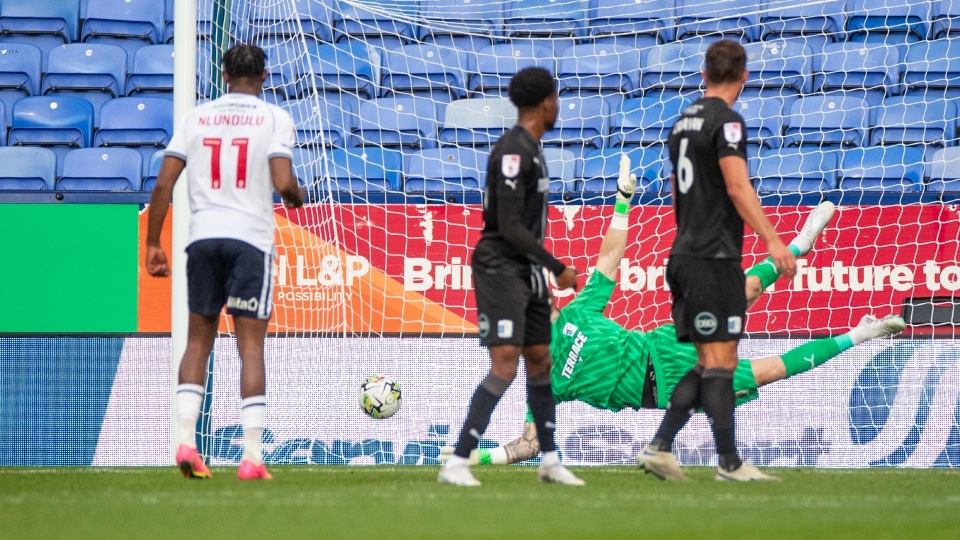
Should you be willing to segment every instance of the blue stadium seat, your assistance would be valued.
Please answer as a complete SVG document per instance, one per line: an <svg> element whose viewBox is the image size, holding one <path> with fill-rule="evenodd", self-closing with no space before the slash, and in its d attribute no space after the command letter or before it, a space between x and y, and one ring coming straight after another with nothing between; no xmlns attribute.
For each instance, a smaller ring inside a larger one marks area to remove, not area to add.
<svg viewBox="0 0 960 540"><path fill-rule="evenodd" d="M161 44L163 45L148 45L138 50L135 56L132 69L127 77L125 91L126 95L131 96L142 94L162 94L172 97L173 89L174 54L172 45Z"/></svg>
<svg viewBox="0 0 960 540"><path fill-rule="evenodd" d="M483 190L486 185L486 172L488 155L486 151L464 148L448 147L422 150L406 156L404 171L404 191L409 192L458 192Z"/></svg>
<svg viewBox="0 0 960 540"><path fill-rule="evenodd" d="M938 95L943 98L952 99L960 98L960 39L941 39L933 41L913 43L909 46L905 58L902 79L905 94L932 97Z"/></svg>
<svg viewBox="0 0 960 540"><path fill-rule="evenodd" d="M858 42L877 42L892 45L914 42L925 39L929 32L931 15L931 2L927 0L848 0L846 29L848 33L848 40Z"/></svg>
<svg viewBox="0 0 960 540"><path fill-rule="evenodd" d="M759 21L761 4L760 0L713 0L706 4L703 0L677 0L676 6L677 22L677 40L697 36L713 40L724 38L742 41L757 41L760 36L760 26Z"/></svg>
<svg viewBox="0 0 960 540"><path fill-rule="evenodd" d="M767 40L778 37L822 35L829 36L830 41L842 40L845 23L845 0L822 0L815 2L810 2L791 0L765 0L760 19L761 29L761 39Z"/></svg>
<svg viewBox="0 0 960 540"><path fill-rule="evenodd" d="M667 158L663 148L648 147L650 148L630 148L622 150L618 148L607 148L590 151L584 155L579 190L587 192L617 192L617 181L621 156L625 153L631 158L632 173L636 174L638 179L637 186L638 191L649 191L656 192L669 190L663 171L664 163Z"/></svg>
<svg viewBox="0 0 960 540"><path fill-rule="evenodd" d="M922 150L916 147L900 146L853 148L843 152L841 164L842 175L840 181L840 188L844 190L921 191L923 187L924 162Z"/></svg>
<svg viewBox="0 0 960 540"><path fill-rule="evenodd" d="M330 5L334 4L333 0L297 0L296 2L282 1L270 1L250 6L248 15L245 19L250 30L249 34L254 42L258 43L261 47L273 45L283 42L302 42L306 40L309 47L332 41ZM246 4L249 2L238 2L234 0L232 4Z"/></svg>
<svg viewBox="0 0 960 540"><path fill-rule="evenodd" d="M899 94L899 54L897 48L875 43L838 43L825 46L823 62L819 73L814 74L813 83L813 90L825 92L836 90L841 90L863 96L873 106L878 105L885 96Z"/></svg>
<svg viewBox="0 0 960 540"><path fill-rule="evenodd" d="M556 146L568 149L578 156L591 149L598 149L604 146L603 142L609 130L607 123L610 116L610 108L601 96L573 97L568 95L560 98L558 106L559 110L557 120L553 129L546 132L541 140L544 146Z"/></svg>
<svg viewBox="0 0 960 540"><path fill-rule="evenodd" d="M308 200L316 201L317 197L317 188L322 189L326 188L323 182L323 162L322 149L317 147L294 147L292 163L294 173L297 178L300 185L308 187Z"/></svg>
<svg viewBox="0 0 960 540"><path fill-rule="evenodd" d="M141 189L142 157L137 151L124 148L88 148L70 151L63 159L62 175L57 183L57 189L64 190L108 191L137 191Z"/></svg>
<svg viewBox="0 0 960 540"><path fill-rule="evenodd" d="M743 97L785 97L789 95L797 96L812 93L813 53L809 48L800 43L781 40L765 41L745 45L749 78L741 95Z"/></svg>
<svg viewBox="0 0 960 540"><path fill-rule="evenodd" d="M565 37L572 38L586 35L585 23L587 18L588 4L587 0L511 0L505 9L504 16L504 24L505 32L508 37L549 37L554 38Z"/></svg>
<svg viewBox="0 0 960 540"><path fill-rule="evenodd" d="M620 108L613 116L611 120L611 132L608 146L613 147L624 145L633 146L633 145L644 146L666 144L670 129L690 102L679 96L666 99L645 97L628 99L623 102Z"/></svg>
<svg viewBox="0 0 960 540"><path fill-rule="evenodd" d="M157 150L145 164L144 177L142 188L143 191L152 191L156 184L156 182L164 157L164 150Z"/></svg>
<svg viewBox="0 0 960 540"><path fill-rule="evenodd" d="M124 95L126 76L126 52L122 48L111 45L78 43L56 48L50 51L48 59L48 69L41 81L41 94L71 95L84 98L93 103L95 114L95 126L98 125L100 107L105 101Z"/></svg>
<svg viewBox="0 0 960 540"><path fill-rule="evenodd" d="M419 37L423 42L436 44L445 47L453 46L469 52L494 44L494 38L501 36L503 27L502 2L482 2L474 0L422 0L420 15L424 21L419 28Z"/></svg>
<svg viewBox="0 0 960 540"><path fill-rule="evenodd" d="M362 102L360 106L357 125L353 130L355 146L376 146L400 148L404 149L433 148L437 146L438 123L437 118L437 103L427 98L407 96L396 96Z"/></svg>
<svg viewBox="0 0 960 540"><path fill-rule="evenodd" d="M264 99L272 103L277 103L293 98L296 92L296 83L301 76L299 72L301 66L306 65L307 53L302 44L295 39L281 43L269 44L262 47L267 57L265 68L268 77L264 82Z"/></svg>
<svg viewBox="0 0 960 540"><path fill-rule="evenodd" d="M506 98L476 98L458 100L447 104L443 116L443 125L439 133L440 145L481 146L493 145L502 133L513 127L517 119L517 108Z"/></svg>
<svg viewBox="0 0 960 540"><path fill-rule="evenodd" d="M826 151L808 148L786 148L778 150L761 152L757 159L756 188L757 192L822 192L836 189L838 180L840 152L833 150Z"/></svg>
<svg viewBox="0 0 960 540"><path fill-rule="evenodd" d="M870 145L886 145L893 144L922 145L929 158L938 147L955 146L958 139L958 107L954 101L927 99L921 96L913 97L899 96L885 99L881 106L873 109L871 125Z"/></svg>
<svg viewBox="0 0 960 540"><path fill-rule="evenodd" d="M132 70L135 54L143 46L163 43L164 13L165 9L164 0L86 0L86 11L80 38L81 42L115 45L123 48L127 53L128 63L127 68Z"/></svg>
<svg viewBox="0 0 960 540"><path fill-rule="evenodd" d="M209 41L214 30L215 22L213 10L215 0L197 0L197 39ZM231 1L230 6L230 13L229 36L249 35L247 27L247 21L251 6L249 2ZM166 0L165 23L163 36L164 42L169 43L173 41L174 33L174 0ZM273 6L281 6L287 2L274 2Z"/></svg>
<svg viewBox="0 0 960 540"><path fill-rule="evenodd" d="M773 97L756 97L752 98L741 98L734 104L734 110L740 113L744 120L747 128L747 144L763 148L777 148L781 146L783 120L787 109L784 109L783 100Z"/></svg>
<svg viewBox="0 0 960 540"><path fill-rule="evenodd" d="M93 147L110 147L121 146L136 149L146 163L157 149L165 147L172 137L173 125L173 101L168 99L157 97L130 97L111 100L103 104L101 111L101 124L95 135Z"/></svg>
<svg viewBox="0 0 960 540"><path fill-rule="evenodd" d="M651 0L643 3L643 9L639 9L635 0L591 0L590 5L588 30L595 43L608 43L633 47L641 50L673 40L675 35L674 14L675 0Z"/></svg>
<svg viewBox="0 0 960 540"><path fill-rule="evenodd" d="M572 92L580 95L594 93L606 94L611 93L619 93L629 95L639 90L640 80L640 51L632 47L604 44L588 44L574 46L567 50L558 58L557 77L559 81L559 94Z"/></svg>
<svg viewBox="0 0 960 540"><path fill-rule="evenodd" d="M415 21L418 15L419 5L418 0L356 0L349 2L339 2L338 8L333 14L334 41L339 42L348 39L359 39L370 45L390 49L409 44L415 37ZM366 9L360 6L367 3L373 9Z"/></svg>
<svg viewBox="0 0 960 540"><path fill-rule="evenodd" d="M91 103L84 99L71 96L33 96L23 98L14 104L10 130L7 143L12 146L39 146L50 147L57 155L58 161L62 166L62 156L71 149L89 147L92 141L94 111Z"/></svg>
<svg viewBox="0 0 960 540"><path fill-rule="evenodd" d="M854 97L831 95L815 95L799 98L792 106L786 122L784 142L784 146L805 145L828 146L859 146L866 142L865 136L869 107L865 100Z"/></svg>
<svg viewBox="0 0 960 540"><path fill-rule="evenodd" d="M506 96L510 81L517 72L527 67L536 66L546 68L552 73L556 73L556 63L551 49L527 43L519 44L501 44L485 47L476 52L473 65L475 73L469 77L467 89L475 95L495 96Z"/></svg>
<svg viewBox="0 0 960 540"><path fill-rule="evenodd" d="M43 148L0 147L0 160L4 165L0 170L0 190L51 190L55 189L57 163L57 157L51 150Z"/></svg>
<svg viewBox="0 0 960 540"><path fill-rule="evenodd" d="M960 192L960 147L952 147L938 150L934 155L927 167L927 174L928 178L927 191L938 192Z"/></svg>
<svg viewBox="0 0 960 540"><path fill-rule="evenodd" d="M321 99L309 98L301 100L291 100L281 104L281 108L290 113L297 128L296 141L297 146L311 146L345 147L348 143L348 136L357 122L357 111L350 102L322 99L327 96L321 95Z"/></svg>
<svg viewBox="0 0 960 540"><path fill-rule="evenodd" d="M577 170L578 162L577 156L571 151L555 147L547 147L542 149L544 159L546 160L547 171L549 176L549 191L554 192L562 192L573 191L575 188L575 180L580 171Z"/></svg>
<svg viewBox="0 0 960 540"><path fill-rule="evenodd" d="M11 42L31 44L37 46L45 56L52 48L76 41L79 35L80 0L3 0L0 4L0 42Z"/></svg>
<svg viewBox="0 0 960 540"><path fill-rule="evenodd" d="M640 84L644 95L662 95L669 96L680 95L689 96L701 91L703 64L708 44L697 41L675 42L653 47L646 51L642 59L640 72L641 78Z"/></svg>
<svg viewBox="0 0 960 540"><path fill-rule="evenodd" d="M938 39L952 37L960 37L960 0L940 0L938 9L935 7L930 34L931 39Z"/></svg>
<svg viewBox="0 0 960 540"><path fill-rule="evenodd" d="M41 77L42 53L38 47L27 44L0 44L0 100L4 105L6 111L12 111L13 105L16 101L23 97L39 94L39 88Z"/></svg>
<svg viewBox="0 0 960 540"><path fill-rule="evenodd" d="M378 78L374 73L379 71L379 61L371 57L371 52L364 43L343 42L342 43L321 45L308 50L309 68L313 69L314 77L303 77L297 84L296 97L302 97L313 89L312 84L315 79L317 92L344 93L355 94L367 99L377 96L376 85Z"/></svg>
<svg viewBox="0 0 960 540"><path fill-rule="evenodd" d="M329 154L330 161L329 168L331 180L335 190L361 192L374 191L401 190L402 163L403 159L400 151L375 147L361 147L363 148L333 149Z"/></svg>
<svg viewBox="0 0 960 540"><path fill-rule="evenodd" d="M386 52L385 70L383 83L385 96L395 93L405 93L427 97L439 101L444 102L467 97L466 86L466 73L472 69L467 54L460 50L434 44L413 44Z"/></svg>

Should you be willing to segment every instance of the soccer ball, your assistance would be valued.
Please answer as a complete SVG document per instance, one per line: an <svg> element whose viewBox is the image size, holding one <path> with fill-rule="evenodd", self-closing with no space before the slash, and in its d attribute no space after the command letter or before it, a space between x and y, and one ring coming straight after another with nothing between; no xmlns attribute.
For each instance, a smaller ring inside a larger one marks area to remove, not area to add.
<svg viewBox="0 0 960 540"><path fill-rule="evenodd" d="M397 412L401 403L401 390L397 382L388 376L378 375L371 375L361 384L358 397L360 406L368 415L376 419L389 418Z"/></svg>

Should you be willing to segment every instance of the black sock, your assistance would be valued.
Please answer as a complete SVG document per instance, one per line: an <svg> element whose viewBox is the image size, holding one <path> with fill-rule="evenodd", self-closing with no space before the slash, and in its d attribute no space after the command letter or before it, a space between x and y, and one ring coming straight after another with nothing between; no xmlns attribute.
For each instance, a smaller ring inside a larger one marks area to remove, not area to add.
<svg viewBox="0 0 960 540"><path fill-rule="evenodd" d="M712 368L704 371L701 386L701 398L702 406L709 419L713 433L719 458L719 464L722 469L729 471L739 468L742 463L737 453L735 442L734 412L735 408L735 396L732 383L733 371L720 368Z"/></svg>
<svg viewBox="0 0 960 540"><path fill-rule="evenodd" d="M469 458L471 450L475 449L488 425L493 411L510 383L493 375L489 374L481 383L473 395L469 407L467 417L463 425L455 450L454 455L464 458Z"/></svg>
<svg viewBox="0 0 960 540"><path fill-rule="evenodd" d="M553 396L550 375L540 377L528 377L527 385L528 403L533 416L541 451L546 452L555 451L556 447L554 435L555 427L555 410L556 404Z"/></svg>
<svg viewBox="0 0 960 540"><path fill-rule="evenodd" d="M675 387L668 403L667 411L651 444L660 451L671 451L672 444L677 434L687 422L692 414L700 405L701 379L702 367L697 365L682 378Z"/></svg>

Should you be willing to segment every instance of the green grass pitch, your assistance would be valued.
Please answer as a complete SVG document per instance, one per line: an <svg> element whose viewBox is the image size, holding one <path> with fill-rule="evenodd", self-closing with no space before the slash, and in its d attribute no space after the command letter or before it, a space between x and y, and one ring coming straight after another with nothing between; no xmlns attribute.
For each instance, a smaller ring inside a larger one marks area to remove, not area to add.
<svg viewBox="0 0 960 540"><path fill-rule="evenodd" d="M628 467L580 468L575 471L589 484L581 488L539 484L533 467L475 467L475 474L485 485L471 489L436 484L437 467L272 467L273 482L238 482L233 468L215 468L212 481L187 481L171 468L0 468L0 538L374 538L385 540L408 538L599 538L759 538L767 540L793 538L960 538L960 471L924 470L835 470L791 469L775 470L785 481L780 484L730 484L714 482L710 468L687 468L694 481L686 484L664 483Z"/></svg>

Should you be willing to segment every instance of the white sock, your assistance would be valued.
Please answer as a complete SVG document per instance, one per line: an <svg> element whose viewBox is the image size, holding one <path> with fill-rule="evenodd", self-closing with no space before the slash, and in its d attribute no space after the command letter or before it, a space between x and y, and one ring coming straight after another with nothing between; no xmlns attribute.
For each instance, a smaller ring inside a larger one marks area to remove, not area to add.
<svg viewBox="0 0 960 540"><path fill-rule="evenodd" d="M252 396L242 400L242 424L244 435L244 447L243 460L248 460L256 464L262 463L261 441L265 410L265 396Z"/></svg>
<svg viewBox="0 0 960 540"><path fill-rule="evenodd" d="M177 388L176 398L178 429L178 439L180 445L186 445L192 448L196 448L196 426L199 415L204 393L204 387L196 384L188 384L180 383Z"/></svg>
<svg viewBox="0 0 960 540"><path fill-rule="evenodd" d="M541 467L549 467L561 464L560 463L559 456L557 451L551 451L549 452L544 452L541 462Z"/></svg>
<svg viewBox="0 0 960 540"><path fill-rule="evenodd" d="M505 449L502 447L498 447L496 448L490 449L490 460L491 464L507 464L507 455Z"/></svg>

